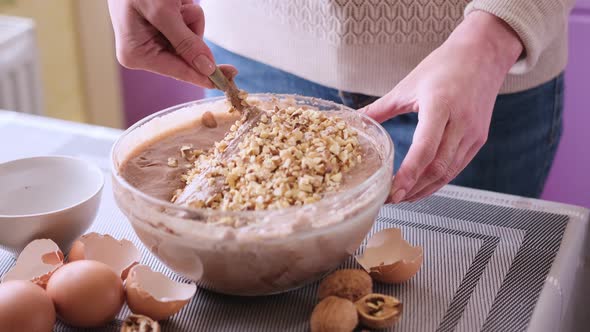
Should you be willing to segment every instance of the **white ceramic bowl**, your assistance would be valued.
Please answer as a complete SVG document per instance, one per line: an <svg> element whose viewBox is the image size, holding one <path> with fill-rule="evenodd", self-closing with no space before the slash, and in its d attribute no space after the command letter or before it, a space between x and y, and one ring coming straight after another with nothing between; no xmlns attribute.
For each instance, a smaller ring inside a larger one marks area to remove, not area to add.
<svg viewBox="0 0 590 332"><path fill-rule="evenodd" d="M67 252L74 240L85 232L93 222L97 212L104 183L103 173L98 167L84 160L63 156L45 156L15 160L0 164L0 248L18 253L33 239L48 238L56 242L62 251Z"/></svg>

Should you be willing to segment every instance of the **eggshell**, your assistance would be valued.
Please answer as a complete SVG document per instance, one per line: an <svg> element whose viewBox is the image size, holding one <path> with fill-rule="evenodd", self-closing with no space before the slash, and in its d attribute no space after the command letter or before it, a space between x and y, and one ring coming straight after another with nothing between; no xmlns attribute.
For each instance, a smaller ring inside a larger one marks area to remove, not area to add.
<svg viewBox="0 0 590 332"><path fill-rule="evenodd" d="M133 313L147 316L155 320L163 320L177 313L182 307L186 305L196 292L196 285L193 283L188 284L176 282L161 273L153 271L147 266L143 265L136 265L131 270L125 284L127 303Z"/></svg>
<svg viewBox="0 0 590 332"><path fill-rule="evenodd" d="M43 289L30 281L16 280L4 282L0 286L0 331L7 332L33 331L42 332L47 332L52 331L56 319L56 315L53 303L51 299Z"/></svg>
<svg viewBox="0 0 590 332"><path fill-rule="evenodd" d="M118 240L109 235L103 235L96 233L89 233L84 235L74 242L68 256L68 261L87 260L95 260L107 264L124 280L126 279L129 269L140 261L141 254L137 247L131 242L125 239Z"/></svg>
<svg viewBox="0 0 590 332"><path fill-rule="evenodd" d="M57 269L63 265L64 256L56 243L49 239L39 239L33 241L26 246L18 257L14 267L7 272L2 278L2 282L13 280L23 280L30 281L44 288L45 288L50 277Z"/></svg>
<svg viewBox="0 0 590 332"><path fill-rule="evenodd" d="M103 263L89 260L82 260L66 264L54 273L47 285L47 292L52 299L59 317L68 324L75 327L85 328L102 326L114 319L124 304L124 292L122 280L110 267Z"/></svg>
<svg viewBox="0 0 590 332"><path fill-rule="evenodd" d="M417 273L421 266L423 261L423 248L418 246L413 246L403 239L401 230L396 228L389 228L376 233L373 237L369 239L363 254L356 257L357 262L368 272L373 279L385 283L402 283L410 279Z"/></svg>

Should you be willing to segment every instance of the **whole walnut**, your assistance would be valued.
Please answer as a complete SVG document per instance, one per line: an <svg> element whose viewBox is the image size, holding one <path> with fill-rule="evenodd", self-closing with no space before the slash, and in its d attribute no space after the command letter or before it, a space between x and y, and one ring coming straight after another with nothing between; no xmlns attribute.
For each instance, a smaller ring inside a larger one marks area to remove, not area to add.
<svg viewBox="0 0 590 332"><path fill-rule="evenodd" d="M344 269L336 271L323 279L319 286L318 297L321 300L329 296L335 296L355 302L366 295L372 293L373 286L371 277L369 275L366 271L359 269Z"/></svg>
<svg viewBox="0 0 590 332"><path fill-rule="evenodd" d="M311 324L311 332L346 332L353 331L358 324L358 314L355 304L348 300L334 296L328 296L317 304L312 312L310 324Z"/></svg>

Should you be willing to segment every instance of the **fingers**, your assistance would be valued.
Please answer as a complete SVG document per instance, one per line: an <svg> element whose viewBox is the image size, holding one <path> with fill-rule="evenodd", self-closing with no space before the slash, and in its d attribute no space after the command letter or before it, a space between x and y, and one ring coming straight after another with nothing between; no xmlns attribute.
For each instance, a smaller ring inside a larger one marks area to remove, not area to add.
<svg viewBox="0 0 590 332"><path fill-rule="evenodd" d="M149 62L144 65L142 69L167 76L206 88L213 89L214 86L207 76L202 75L197 72L184 61L175 54L167 52L160 52L152 58L150 58Z"/></svg>
<svg viewBox="0 0 590 332"><path fill-rule="evenodd" d="M426 168L434 159L436 155L444 133L446 125L449 119L450 110L445 104L433 97L428 97L419 105L418 122L410 148L399 169L394 179L392 187L392 195L389 200L395 203L399 203L413 187Z"/></svg>
<svg viewBox="0 0 590 332"><path fill-rule="evenodd" d="M468 143L466 140L462 140L460 143L455 156L453 156L448 168L445 169L443 175L435 177L431 175L430 176L428 181L424 181L419 185L417 184L406 196L405 200L409 201L413 201L424 197L425 193L428 192L437 190L441 187L449 182L458 175L461 170L465 167L467 163L465 160L466 155L468 151L473 145L472 143Z"/></svg>
<svg viewBox="0 0 590 332"><path fill-rule="evenodd" d="M399 101L397 89L394 89L384 96L378 99L372 103L357 111L367 115L375 120L380 123L388 120L399 114L406 113L413 111L412 107L413 103L402 103L400 99Z"/></svg>
<svg viewBox="0 0 590 332"><path fill-rule="evenodd" d="M238 73L238 71L235 67L231 65L223 64L224 65L219 65L219 67L222 72L228 79L228 80L232 80Z"/></svg>
<svg viewBox="0 0 590 332"><path fill-rule="evenodd" d="M450 175L455 174L456 168L460 167L468 148L472 145L472 141L467 141L464 137L465 129L460 121L448 121L440 146L433 161L428 166L417 182L406 196L410 197L434 182L442 178L446 178Z"/></svg>
<svg viewBox="0 0 590 332"><path fill-rule="evenodd" d="M200 36L193 31L185 22L184 14L175 12L173 8L161 7L151 15L146 17L154 27L158 29L168 40L175 50L183 59L201 74L207 76L211 75L216 69L211 51ZM201 28L199 24L205 24L196 22L201 16L197 9L193 8L194 5L184 5L188 8L187 19L198 34Z"/></svg>
<svg viewBox="0 0 590 332"><path fill-rule="evenodd" d="M200 6L191 3L191 4L181 6L181 11L182 17L184 22L193 33L202 38L204 33L205 23L205 18L203 10Z"/></svg>
<svg viewBox="0 0 590 332"><path fill-rule="evenodd" d="M151 60L151 62L142 69L167 76L206 88L213 89L215 88L214 84L210 81L208 77L201 75L195 71L185 62L172 53L163 52ZM228 79L232 79L236 76L238 72L236 68L230 65L219 65L220 69Z"/></svg>
<svg viewBox="0 0 590 332"><path fill-rule="evenodd" d="M413 194L408 195L406 200L409 202L413 202L428 196L434 193L450 182L450 180L454 178L462 172L469 164L473 159L482 146L476 143L470 146L464 145L468 147L467 151L462 157L458 158L457 166L453 167L454 171L446 176L441 178L433 183L430 184L421 190Z"/></svg>

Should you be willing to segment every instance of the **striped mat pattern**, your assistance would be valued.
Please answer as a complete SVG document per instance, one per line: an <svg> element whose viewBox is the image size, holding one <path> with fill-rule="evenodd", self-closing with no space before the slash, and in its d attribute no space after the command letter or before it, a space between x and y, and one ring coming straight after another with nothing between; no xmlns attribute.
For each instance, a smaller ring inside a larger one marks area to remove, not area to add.
<svg viewBox="0 0 590 332"><path fill-rule="evenodd" d="M413 204L387 205L383 207L372 231L393 227L401 228L407 241L424 247L424 264L416 276L404 285L376 285L375 291L396 296L404 303L404 315L394 331L522 331L526 330L545 279L548 274L560 245L569 217L565 215L506 207L441 196L434 196ZM317 283L288 293L264 297L232 297L199 289L191 302L178 314L162 324L163 331L309 331L309 317L316 301ZM0 140L6 135L18 133L27 141L36 142L23 152L22 148L1 147L2 159L15 159L24 155L59 154L76 156L92 160L103 168L105 175L109 174L108 154L115 135L96 136L90 131L68 132L58 130L54 127L35 128L29 123L13 124L4 127L0 122ZM127 238L136 244L143 252L142 264L146 264L176 280L184 280L165 267L141 244L124 216L116 206L111 191L110 176L106 176L106 182L98 216L90 231L110 234L117 238ZM126 306L116 320L103 328L88 331L119 331L121 321L130 313ZM4 273L13 265L15 258L9 253L0 251L0 274ZM58 323L55 331L83 331ZM342 267L359 267L351 257Z"/></svg>

